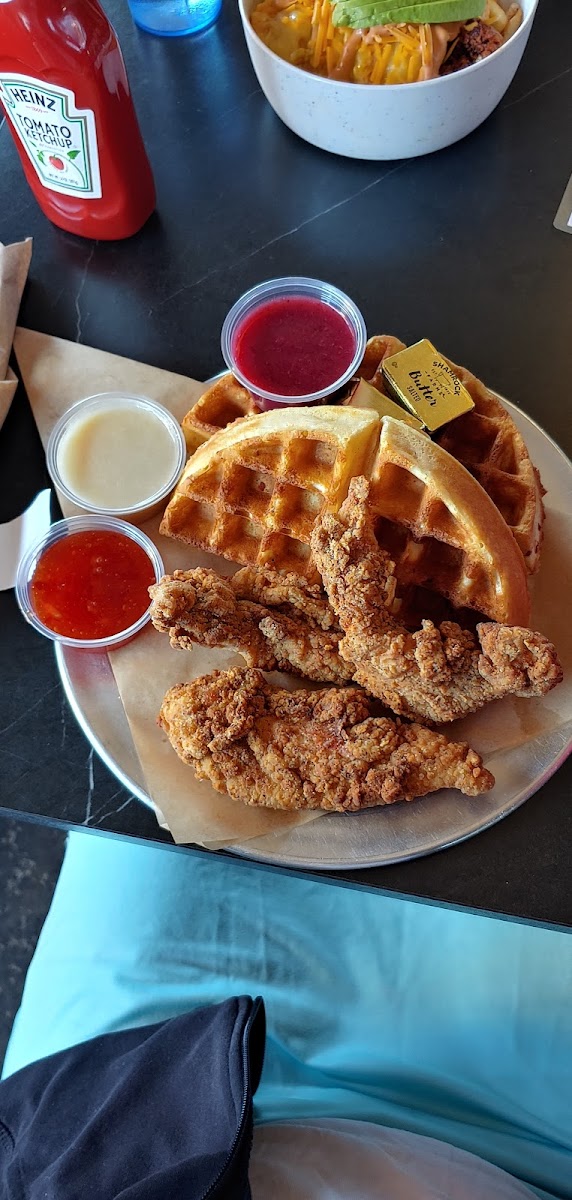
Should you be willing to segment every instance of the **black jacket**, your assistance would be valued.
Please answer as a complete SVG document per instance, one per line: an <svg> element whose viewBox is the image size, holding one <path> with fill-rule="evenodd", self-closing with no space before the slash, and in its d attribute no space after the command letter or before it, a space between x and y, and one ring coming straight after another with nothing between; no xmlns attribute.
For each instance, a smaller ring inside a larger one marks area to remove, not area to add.
<svg viewBox="0 0 572 1200"><path fill-rule="evenodd" d="M253 1128L252 1098L260 1078L264 1053L265 1021L263 1001L240 996L159 1024L101 1036L30 1065L0 1083L0 1200L208 1200L249 1200L248 1168Z"/></svg>

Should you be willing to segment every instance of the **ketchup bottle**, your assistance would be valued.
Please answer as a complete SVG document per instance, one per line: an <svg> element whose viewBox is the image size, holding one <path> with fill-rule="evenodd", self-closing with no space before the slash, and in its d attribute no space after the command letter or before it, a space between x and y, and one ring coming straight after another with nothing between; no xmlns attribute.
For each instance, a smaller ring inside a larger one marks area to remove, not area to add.
<svg viewBox="0 0 572 1200"><path fill-rule="evenodd" d="M23 164L25 175L43 212L56 226L83 237L111 240L129 237L140 229L155 208L155 192L153 178L131 98L124 62L116 34L97 0L0 0L0 97Z"/></svg>

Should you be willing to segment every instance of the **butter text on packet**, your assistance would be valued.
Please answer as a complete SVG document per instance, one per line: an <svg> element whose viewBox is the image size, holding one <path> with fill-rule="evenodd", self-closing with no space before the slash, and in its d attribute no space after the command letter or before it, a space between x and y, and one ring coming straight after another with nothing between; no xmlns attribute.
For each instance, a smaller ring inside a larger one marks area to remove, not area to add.
<svg viewBox="0 0 572 1200"><path fill-rule="evenodd" d="M430 341L424 339L383 360L382 367L383 375L392 392L422 423L425 428L431 433L455 418L473 409L474 403L470 395L447 362L442 357Z"/></svg>

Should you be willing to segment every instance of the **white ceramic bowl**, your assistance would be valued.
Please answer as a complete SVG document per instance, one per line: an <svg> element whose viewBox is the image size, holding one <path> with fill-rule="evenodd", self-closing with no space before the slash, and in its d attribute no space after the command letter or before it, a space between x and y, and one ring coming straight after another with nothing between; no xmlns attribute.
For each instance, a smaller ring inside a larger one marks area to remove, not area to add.
<svg viewBox="0 0 572 1200"><path fill-rule="evenodd" d="M420 156L449 146L471 132L489 116L508 88L516 72L528 40L539 0L520 0L524 20L512 38L490 56L456 73L432 80L400 85L369 85L334 81L311 74L284 61L264 45L251 26L248 15L258 0L238 0L247 44L254 69L263 92L278 116L299 136L321 149L356 159L391 160Z"/></svg>

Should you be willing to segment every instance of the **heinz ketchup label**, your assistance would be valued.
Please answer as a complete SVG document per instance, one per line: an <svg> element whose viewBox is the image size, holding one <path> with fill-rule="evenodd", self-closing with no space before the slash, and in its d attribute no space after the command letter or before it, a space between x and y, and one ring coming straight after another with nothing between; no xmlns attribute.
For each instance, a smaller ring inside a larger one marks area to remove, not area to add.
<svg viewBox="0 0 572 1200"><path fill-rule="evenodd" d="M76 194L89 198L100 198L102 194L95 120L93 111L77 109L74 92L55 85L48 85L32 77L4 72L0 77L0 97L13 128L20 140L42 184L49 190L63 194Z"/></svg>

